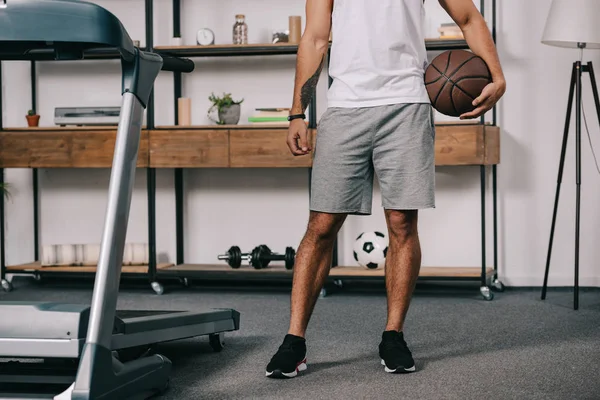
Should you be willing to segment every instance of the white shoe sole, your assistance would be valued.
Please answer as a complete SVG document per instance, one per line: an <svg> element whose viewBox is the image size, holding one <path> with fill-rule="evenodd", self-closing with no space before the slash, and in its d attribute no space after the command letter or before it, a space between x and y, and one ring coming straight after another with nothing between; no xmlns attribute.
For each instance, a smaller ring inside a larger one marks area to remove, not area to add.
<svg viewBox="0 0 600 400"><path fill-rule="evenodd" d="M287 373L277 370L269 372L270 371L266 371L266 377L281 378L293 378L297 376L299 372L303 372L303 371L307 370L307 363L305 362L301 362L294 371Z"/></svg>
<svg viewBox="0 0 600 400"><path fill-rule="evenodd" d="M385 368L384 367L385 372L389 373L408 372L415 372L416 370L416 366L413 366L409 368L403 368L391 369L387 367L384 360L382 358L381 362L381 366L382 364Z"/></svg>

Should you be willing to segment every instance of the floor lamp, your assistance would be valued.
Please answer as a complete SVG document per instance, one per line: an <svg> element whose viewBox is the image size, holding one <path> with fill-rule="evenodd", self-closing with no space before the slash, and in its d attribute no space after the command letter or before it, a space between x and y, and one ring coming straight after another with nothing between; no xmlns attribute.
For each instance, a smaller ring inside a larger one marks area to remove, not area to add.
<svg viewBox="0 0 600 400"><path fill-rule="evenodd" d="M553 0L547 20L543 36L542 43L553 46L580 49L580 59L573 64L568 101L566 120L562 145L556 192L543 286L542 291L542 301L546 298L549 271L559 198L562 179L574 97L575 97L576 145L576 199L575 222L575 259L574 282L574 309L578 310L579 290L579 261L580 227L581 173L582 85L582 76L584 72L590 76L592 91L599 120L600 120L600 102L593 67L591 61L584 65L582 61L584 49L600 49L600 27L597 20L600 15L600 0Z"/></svg>

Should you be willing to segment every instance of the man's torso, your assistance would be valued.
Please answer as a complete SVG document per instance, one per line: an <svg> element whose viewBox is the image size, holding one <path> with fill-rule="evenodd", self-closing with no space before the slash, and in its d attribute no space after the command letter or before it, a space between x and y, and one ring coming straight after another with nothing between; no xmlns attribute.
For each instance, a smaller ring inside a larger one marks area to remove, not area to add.
<svg viewBox="0 0 600 400"><path fill-rule="evenodd" d="M332 20L332 33L333 39L329 71L333 81L328 97L329 107L364 107L403 103L429 103L423 80L424 69L427 63L427 58L423 34L424 12L423 0L334 0Z"/></svg>

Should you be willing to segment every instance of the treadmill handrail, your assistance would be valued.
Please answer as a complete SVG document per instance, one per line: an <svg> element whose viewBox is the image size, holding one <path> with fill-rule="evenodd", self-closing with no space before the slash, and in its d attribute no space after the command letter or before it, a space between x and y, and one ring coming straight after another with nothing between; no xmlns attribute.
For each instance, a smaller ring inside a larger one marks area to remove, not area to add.
<svg viewBox="0 0 600 400"><path fill-rule="evenodd" d="M191 73L195 68L195 63L191 60L186 58L182 58L160 54L159 54L163 60L162 71L168 71L186 73Z"/></svg>
<svg viewBox="0 0 600 400"><path fill-rule="evenodd" d="M55 50L50 48L34 48L24 54L20 53L11 54L0 52L0 60L5 61L68 61L57 57ZM185 73L193 72L195 68L195 63L191 59L162 54L161 52L153 52L143 51L149 54L159 54L163 61L161 70L165 71ZM81 58L74 58L70 61L74 61L100 59L112 56L127 60L131 60L133 56L130 56L124 49L112 48L94 48L83 53Z"/></svg>

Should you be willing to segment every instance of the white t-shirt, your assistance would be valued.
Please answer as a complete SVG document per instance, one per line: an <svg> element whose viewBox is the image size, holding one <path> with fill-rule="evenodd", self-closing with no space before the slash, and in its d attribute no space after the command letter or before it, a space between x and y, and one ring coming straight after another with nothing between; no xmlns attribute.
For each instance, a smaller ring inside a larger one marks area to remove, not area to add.
<svg viewBox="0 0 600 400"><path fill-rule="evenodd" d="M332 44L329 71L333 81L328 93L328 106L333 107L367 107L403 103L430 103L424 84L424 71L428 62L424 38L424 18L425 14L423 0L334 0L332 19Z"/></svg>

